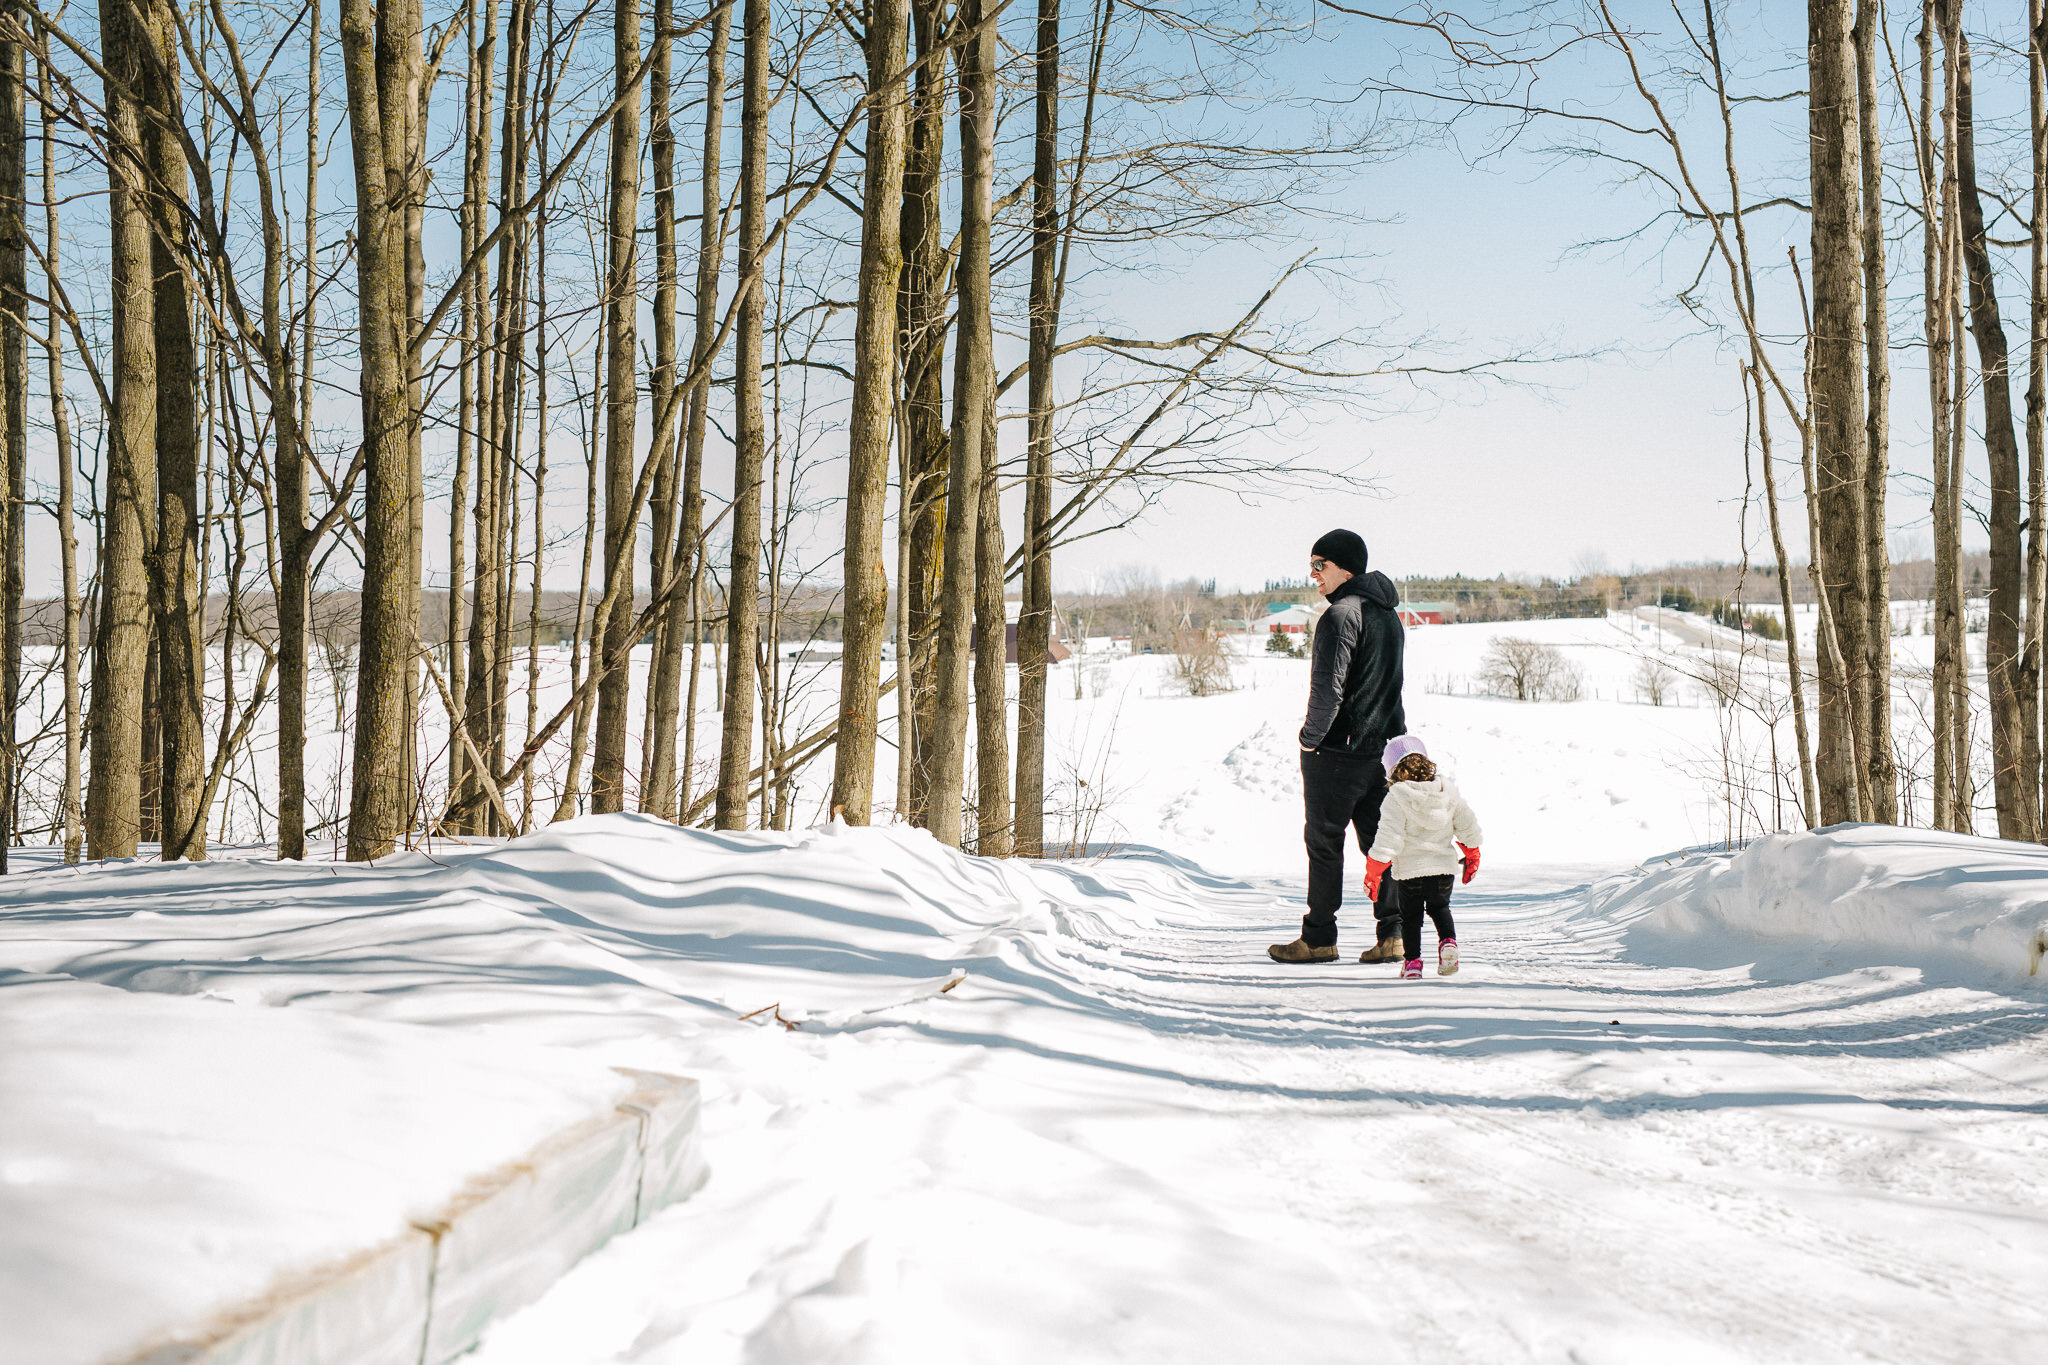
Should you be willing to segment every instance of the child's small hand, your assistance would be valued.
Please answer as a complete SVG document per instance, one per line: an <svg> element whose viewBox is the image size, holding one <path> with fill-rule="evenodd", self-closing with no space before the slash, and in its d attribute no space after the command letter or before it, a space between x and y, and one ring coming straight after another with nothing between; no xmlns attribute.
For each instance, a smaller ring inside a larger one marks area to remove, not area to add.
<svg viewBox="0 0 2048 1365"><path fill-rule="evenodd" d="M1368 856L1363 883L1363 889L1370 900L1378 901L1382 880L1390 865L1386 862L1372 859Z"/></svg>
<svg viewBox="0 0 2048 1365"><path fill-rule="evenodd" d="M1468 884L1476 874L1480 864L1480 849L1458 844L1462 854L1463 870L1461 884Z"/></svg>

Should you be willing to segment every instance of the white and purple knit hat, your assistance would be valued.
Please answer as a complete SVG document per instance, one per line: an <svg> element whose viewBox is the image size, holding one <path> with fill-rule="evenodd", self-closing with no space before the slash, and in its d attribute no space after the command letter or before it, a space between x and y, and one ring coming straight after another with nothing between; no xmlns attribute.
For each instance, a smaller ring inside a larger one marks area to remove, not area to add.
<svg viewBox="0 0 2048 1365"><path fill-rule="evenodd" d="M1413 734L1408 734L1393 739L1387 744L1383 754L1383 766L1389 779L1400 760L1412 754L1427 756L1427 750L1420 737Z"/></svg>

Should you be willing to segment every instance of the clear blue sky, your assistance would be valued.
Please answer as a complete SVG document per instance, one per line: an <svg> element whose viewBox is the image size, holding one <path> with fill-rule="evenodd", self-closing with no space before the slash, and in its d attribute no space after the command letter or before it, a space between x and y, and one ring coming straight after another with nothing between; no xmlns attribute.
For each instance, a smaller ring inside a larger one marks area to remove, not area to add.
<svg viewBox="0 0 2048 1365"><path fill-rule="evenodd" d="M1539 133L1475 169L1461 150L1422 146L1357 179L1355 208L1393 222L1355 232L1405 329L1462 336L1475 354L1546 336L1559 351L1603 352L1598 358L1553 370L1547 392L1496 389L1369 420L1338 418L1319 426L1315 442L1332 465L1362 456L1378 489L1242 501L1205 491L1173 495L1142 524L1065 550L1060 579L1076 586L1118 563L1149 563L1168 579L1191 575L1254 589L1269 577L1300 574L1313 536L1340 524L1364 534L1377 566L1391 573L1567 573L1590 550L1618 568L1741 555L1745 417L1734 359L1669 303L1698 265L1704 241L1661 252L1646 246L1573 253L1575 244L1625 233L1650 218L1655 200L1594 163L1556 164L1536 151L1553 137ZM1791 92L1803 85L1803 7L1768 3L1724 12L1748 90ZM1786 191L1804 197L1803 100L1746 111L1742 154L1749 198ZM1895 316L1894 469L1924 471L1924 381L1911 348L1918 314ZM1557 73L1548 86L1641 122L1640 107L1613 83L1623 69L1606 57ZM1805 216L1781 211L1753 222L1758 259L1783 263L1786 243L1805 244ZM1893 214L1895 310L1918 292L1918 238ZM1895 538L1925 523L1921 488L1895 477L1891 521ZM1326 73L1372 61L1373 40L1347 37L1318 51ZM1688 131L1704 175L1718 175L1718 127L1707 107ZM1980 46L1979 82L1989 115L2006 113L2008 76ZM1762 286L1788 326L1793 295L1783 268ZM1803 511L1789 507L1786 524L1795 557L1804 553ZM1760 559L1770 553L1758 515L1750 517L1748 547ZM2024 321L2018 280L2006 284L2007 322ZM1780 459L1797 459L1796 435L1782 422L1777 431ZM1904 18L1892 16L1902 62L1913 57ZM1906 162L1902 128L1887 160ZM1780 482L1797 480L1796 464L1780 464ZM1200 275L1236 284L1233 270Z"/></svg>

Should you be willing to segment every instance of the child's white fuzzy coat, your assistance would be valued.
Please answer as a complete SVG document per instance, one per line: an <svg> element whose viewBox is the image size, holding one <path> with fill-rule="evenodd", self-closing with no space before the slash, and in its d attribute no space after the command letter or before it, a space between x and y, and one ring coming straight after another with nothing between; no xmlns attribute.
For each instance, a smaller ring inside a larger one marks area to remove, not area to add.
<svg viewBox="0 0 2048 1365"><path fill-rule="evenodd" d="M1382 805L1378 831L1368 854L1371 859L1391 863L1390 874L1395 880L1456 874L1462 866L1457 844L1478 848L1482 835L1476 816L1451 782L1442 776L1428 781L1403 781L1392 783Z"/></svg>

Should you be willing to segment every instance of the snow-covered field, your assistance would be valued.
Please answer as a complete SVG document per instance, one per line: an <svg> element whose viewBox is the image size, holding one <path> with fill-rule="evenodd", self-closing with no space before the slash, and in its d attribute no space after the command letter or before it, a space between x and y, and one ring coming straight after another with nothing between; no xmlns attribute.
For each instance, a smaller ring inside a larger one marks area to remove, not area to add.
<svg viewBox="0 0 2048 1365"><path fill-rule="evenodd" d="M176 1305L195 1315L244 1295L263 1257L278 1271L439 1199L448 1141L538 1084L522 1124L589 1097L615 1064L700 1077L712 1178L700 1194L609 1245L484 1341L479 1365L849 1361L2014 1361L2035 1358L2048 1323L2048 998L2037 965L2048 924L2048 853L1980 839L1854 830L1664 858L1725 829L1725 802L1699 766L1719 753L1725 711L1684 692L1655 708L1626 698L1638 659L1630 620L1422 629L1409 637L1409 716L1461 782L1489 831L1484 872L1455 898L1466 969L1403 983L1382 966L1277 967L1263 946L1293 935L1302 884L1295 740L1307 664L1265 656L1239 661L1237 692L1173 696L1170 659L1084 656L1055 675L1053 769L1099 857L1028 864L964 858L901 828L714 835L633 816L580 820L502 847L436 845L368 869L246 861L47 869L0 886L0 1356L11 1365L97 1365L75 1342L81 1300ZM1599 700L1527 705L1427 688L1472 673L1496 633L1538 636L1579 660ZM346 1096L364 1068L421 1101L417 1125L306 1098L309 1086ZM290 1169L326 1170L355 1151L357 1196L284 1203ZM240 1103L261 1121L223 1123L207 1106Z"/></svg>

